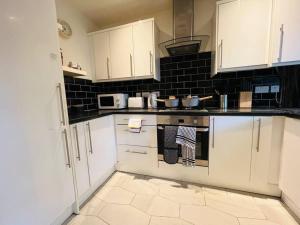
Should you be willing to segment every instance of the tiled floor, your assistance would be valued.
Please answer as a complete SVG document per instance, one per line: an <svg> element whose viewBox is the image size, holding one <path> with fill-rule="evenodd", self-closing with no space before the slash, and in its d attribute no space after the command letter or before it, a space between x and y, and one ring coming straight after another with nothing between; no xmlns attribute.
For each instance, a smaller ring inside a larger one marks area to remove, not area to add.
<svg viewBox="0 0 300 225"><path fill-rule="evenodd" d="M129 174L117 172L111 178L81 210L81 215L75 216L67 225L296 225L298 224L283 206L280 201L271 198L244 194L209 188L187 183L172 181L145 176Z"/></svg>

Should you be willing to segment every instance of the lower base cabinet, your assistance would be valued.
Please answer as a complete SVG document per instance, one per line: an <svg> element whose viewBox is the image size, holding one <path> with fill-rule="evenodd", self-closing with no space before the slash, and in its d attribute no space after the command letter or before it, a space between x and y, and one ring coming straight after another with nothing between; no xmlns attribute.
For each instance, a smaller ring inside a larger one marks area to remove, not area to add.
<svg viewBox="0 0 300 225"><path fill-rule="evenodd" d="M278 187L278 180L276 180L277 174L279 170L280 148L273 147L272 143L278 138L277 129L282 129L282 127L273 128L273 117L232 116L216 116L211 118L210 150L209 153L209 182L214 185L265 194L280 196L280 191ZM279 156L274 158L274 155Z"/></svg>
<svg viewBox="0 0 300 225"><path fill-rule="evenodd" d="M112 173L115 169L116 163L116 145L115 140L114 119L112 115L72 125L71 127L73 151L74 162L75 166L76 186L78 198L80 203L87 199L91 193L103 183Z"/></svg>
<svg viewBox="0 0 300 225"><path fill-rule="evenodd" d="M282 155L280 177L279 186L283 193L284 200L295 213L300 217L300 194L299 190L300 184L300 146L300 120L290 118L286 118L285 123L283 142L282 149Z"/></svg>

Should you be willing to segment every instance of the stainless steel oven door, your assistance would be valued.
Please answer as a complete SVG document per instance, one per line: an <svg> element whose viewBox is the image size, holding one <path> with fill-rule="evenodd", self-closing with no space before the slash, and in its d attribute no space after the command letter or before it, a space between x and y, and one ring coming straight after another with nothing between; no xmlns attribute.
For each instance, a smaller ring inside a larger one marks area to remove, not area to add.
<svg viewBox="0 0 300 225"><path fill-rule="evenodd" d="M209 128L207 127L197 127L196 138L196 156L195 154L196 162L196 166L201 166L208 167L209 157L208 152L209 154ZM175 127L172 125L158 125L157 128L158 153L158 159L159 161L163 161L164 149L166 148L165 139L166 131L166 126L171 126ZM178 163L182 163L181 145L176 145L176 148L178 148L178 156L179 158Z"/></svg>

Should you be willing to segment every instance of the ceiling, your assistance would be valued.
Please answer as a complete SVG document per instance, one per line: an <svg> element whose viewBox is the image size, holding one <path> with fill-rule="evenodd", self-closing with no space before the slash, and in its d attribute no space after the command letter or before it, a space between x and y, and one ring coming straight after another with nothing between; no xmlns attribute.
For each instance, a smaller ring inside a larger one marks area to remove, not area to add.
<svg viewBox="0 0 300 225"><path fill-rule="evenodd" d="M104 27L109 25L121 23L124 21L125 23L129 20L139 18L143 19L146 15L150 15L156 12L172 8L172 0L67 0L92 21L99 27Z"/></svg>

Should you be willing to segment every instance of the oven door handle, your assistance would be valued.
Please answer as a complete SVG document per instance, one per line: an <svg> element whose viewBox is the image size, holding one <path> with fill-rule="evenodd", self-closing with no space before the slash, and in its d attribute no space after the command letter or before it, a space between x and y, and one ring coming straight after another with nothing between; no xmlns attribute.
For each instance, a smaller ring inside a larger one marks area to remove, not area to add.
<svg viewBox="0 0 300 225"><path fill-rule="evenodd" d="M209 128L197 128L196 131L199 132L208 132L209 130Z"/></svg>

